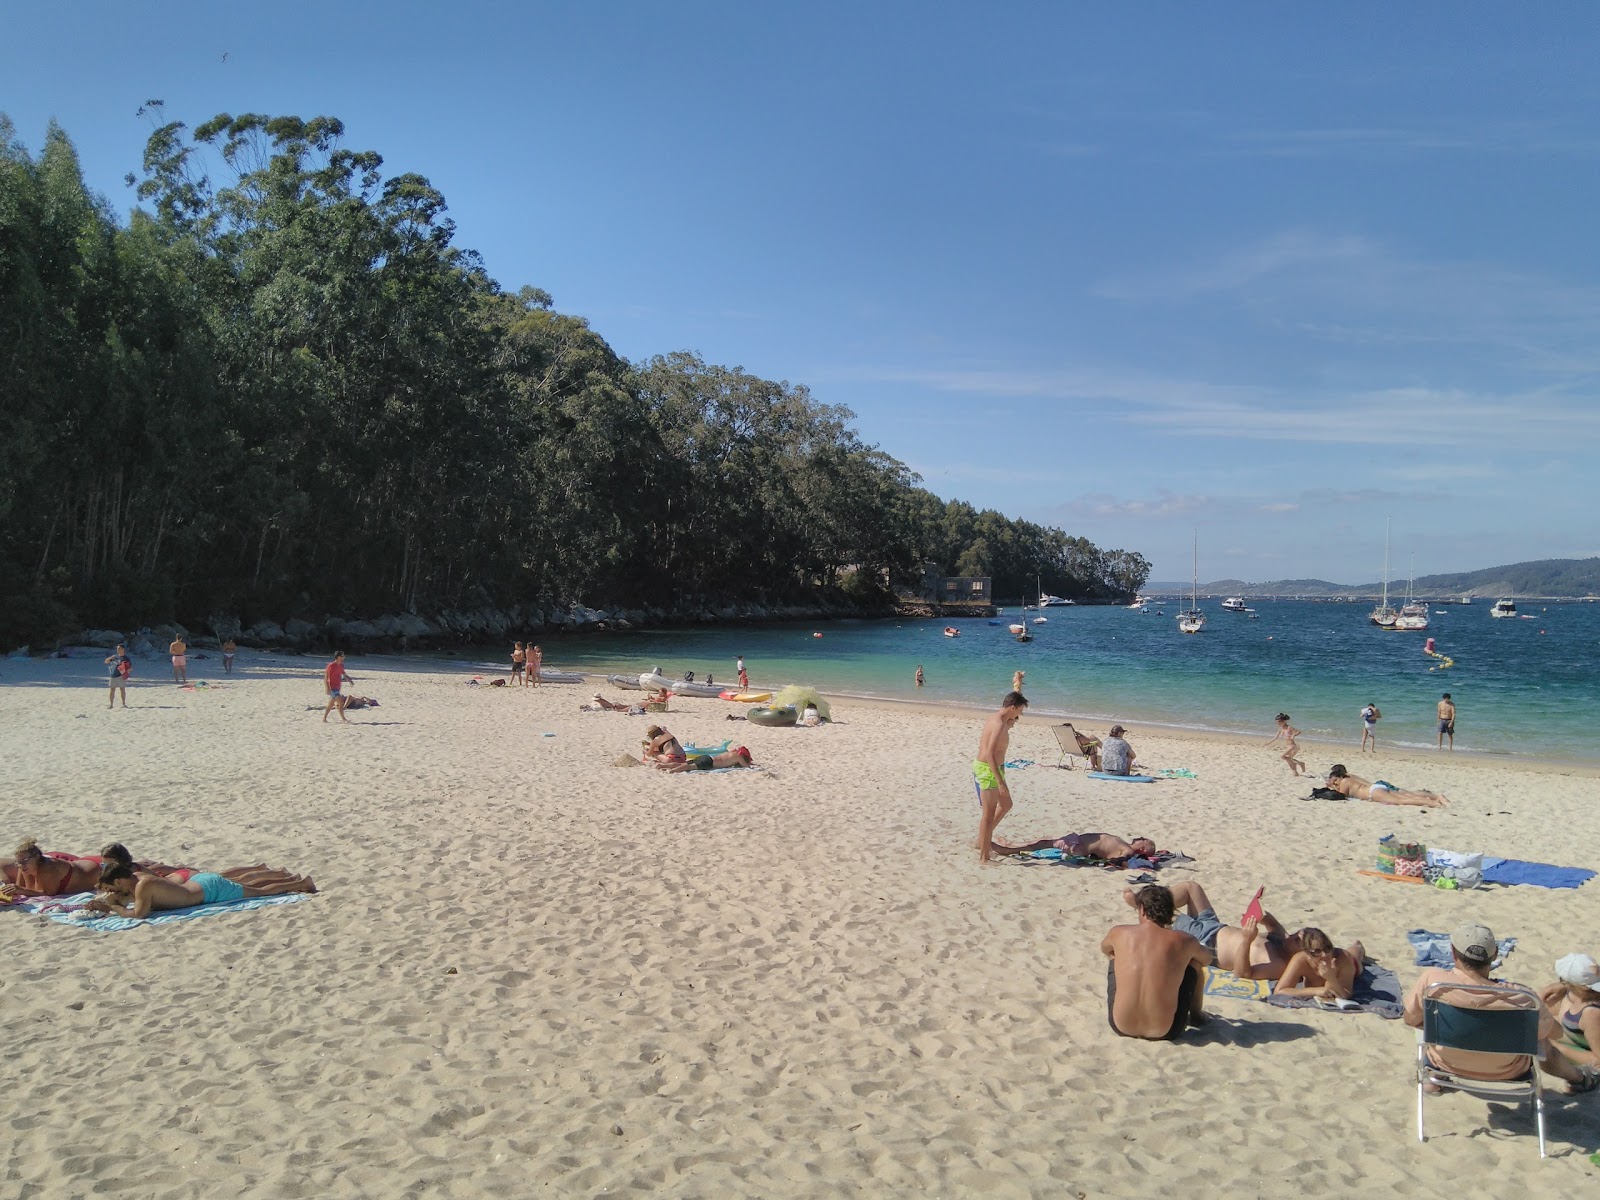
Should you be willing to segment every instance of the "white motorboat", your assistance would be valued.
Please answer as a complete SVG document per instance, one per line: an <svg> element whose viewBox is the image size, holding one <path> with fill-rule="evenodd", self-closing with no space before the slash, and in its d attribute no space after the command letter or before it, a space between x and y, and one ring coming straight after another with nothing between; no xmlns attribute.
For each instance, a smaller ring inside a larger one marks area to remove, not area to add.
<svg viewBox="0 0 1600 1200"><path fill-rule="evenodd" d="M1489 615L1494 618L1514 618L1519 615L1513 601L1506 598L1497 600L1491 607Z"/></svg>
<svg viewBox="0 0 1600 1200"><path fill-rule="evenodd" d="M1248 608L1243 599L1238 597L1229 597L1222 602L1221 606L1224 610L1238 612L1247 612Z"/></svg>
<svg viewBox="0 0 1600 1200"><path fill-rule="evenodd" d="M1041 594L1039 599L1041 607L1050 607L1071 606L1075 604L1073 600L1047 594Z"/></svg>

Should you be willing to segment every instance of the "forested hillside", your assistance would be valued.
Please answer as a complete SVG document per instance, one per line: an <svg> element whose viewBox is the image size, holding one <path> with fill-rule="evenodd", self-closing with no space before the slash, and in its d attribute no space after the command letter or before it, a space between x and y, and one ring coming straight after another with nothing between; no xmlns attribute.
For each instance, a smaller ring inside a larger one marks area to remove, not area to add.
<svg viewBox="0 0 1600 1200"><path fill-rule="evenodd" d="M934 560L948 573L991 574L1002 597L1045 590L1078 598L1115 598L1140 587L1149 569L1142 557L932 495L887 451L860 442L846 409L817 402L803 386L769 381L680 352L632 364L540 289L502 290L475 253L457 247L443 196L418 174L385 175L379 154L345 149L337 119L221 115L191 131L176 121L156 126L134 185L142 205L125 225L84 184L71 141L53 126L35 157L0 116L0 643L13 644L87 623L121 627L174 618L202 627L210 612L282 618L514 604L649 605L670 611L708 602L781 602L828 594L873 603Z"/></svg>

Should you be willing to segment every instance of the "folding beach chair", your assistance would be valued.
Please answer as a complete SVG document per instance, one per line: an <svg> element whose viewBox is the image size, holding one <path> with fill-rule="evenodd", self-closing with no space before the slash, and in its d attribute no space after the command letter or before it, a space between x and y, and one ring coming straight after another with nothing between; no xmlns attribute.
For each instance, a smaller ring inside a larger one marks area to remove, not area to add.
<svg viewBox="0 0 1600 1200"><path fill-rule="evenodd" d="M1055 727L1054 732L1061 750L1057 766L1063 769L1073 769L1073 757L1083 757L1092 764L1097 755L1100 744L1099 740L1087 737L1077 732L1071 723L1067 722Z"/></svg>
<svg viewBox="0 0 1600 1200"><path fill-rule="evenodd" d="M1424 1024L1418 1035L1417 1064L1417 1124L1419 1141L1427 1141L1424 1129L1424 1107L1427 1085L1456 1090L1492 1100L1531 1098L1534 1105L1540 1156L1546 1157L1543 1092L1536 1060L1540 1051L1540 1001L1535 994L1513 987L1442 982L1428 986L1422 998ZM1526 1056L1527 1070L1519 1076L1507 1081L1489 1081L1437 1066L1428 1057L1429 1046L1455 1051Z"/></svg>

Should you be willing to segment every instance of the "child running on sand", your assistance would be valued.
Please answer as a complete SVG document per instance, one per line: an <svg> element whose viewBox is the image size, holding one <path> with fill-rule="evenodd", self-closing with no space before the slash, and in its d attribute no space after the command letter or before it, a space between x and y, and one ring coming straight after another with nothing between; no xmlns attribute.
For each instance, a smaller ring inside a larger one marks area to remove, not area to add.
<svg viewBox="0 0 1600 1200"><path fill-rule="evenodd" d="M1281 712L1274 717L1278 730L1266 745L1272 745L1281 739L1286 741L1287 745L1282 757L1288 766L1293 776L1297 778L1306 773L1306 763L1298 757L1298 738L1301 732L1292 726L1291 719L1287 713Z"/></svg>

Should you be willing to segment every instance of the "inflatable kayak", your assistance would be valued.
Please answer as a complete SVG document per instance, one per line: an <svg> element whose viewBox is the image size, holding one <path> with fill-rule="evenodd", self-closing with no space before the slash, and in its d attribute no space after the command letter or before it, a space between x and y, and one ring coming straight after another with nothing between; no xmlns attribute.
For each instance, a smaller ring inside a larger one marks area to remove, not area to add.
<svg viewBox="0 0 1600 1200"><path fill-rule="evenodd" d="M722 691L719 698L730 701L749 704L761 704L772 699L773 692L762 692L740 693L732 691Z"/></svg>
<svg viewBox="0 0 1600 1200"><path fill-rule="evenodd" d="M786 706L781 708L759 707L751 708L747 715L749 721L759 725L771 727L784 727L793 726L797 723L798 715L794 708Z"/></svg>
<svg viewBox="0 0 1600 1200"><path fill-rule="evenodd" d="M585 677L582 673L572 672L548 668L541 668L539 672L539 683L584 683Z"/></svg>
<svg viewBox="0 0 1600 1200"><path fill-rule="evenodd" d="M720 698L723 689L721 685L682 681L668 681L665 686L675 695L683 696L713 698Z"/></svg>

